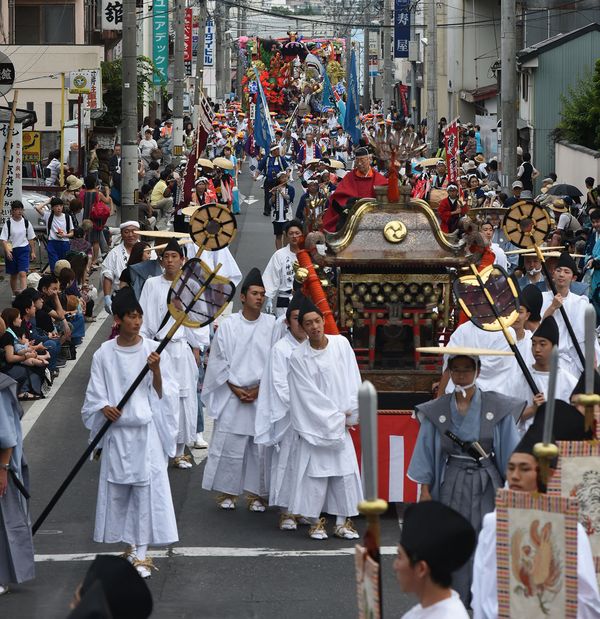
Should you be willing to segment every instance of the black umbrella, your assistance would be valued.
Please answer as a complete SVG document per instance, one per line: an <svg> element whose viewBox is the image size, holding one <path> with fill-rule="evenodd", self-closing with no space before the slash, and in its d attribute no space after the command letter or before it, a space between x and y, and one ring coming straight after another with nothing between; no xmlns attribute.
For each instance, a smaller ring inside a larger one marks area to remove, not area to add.
<svg viewBox="0 0 600 619"><path fill-rule="evenodd" d="M547 193L551 195L564 196L568 196L574 198L583 196L582 192L576 187L572 185L568 184L557 184L552 186L548 189Z"/></svg>

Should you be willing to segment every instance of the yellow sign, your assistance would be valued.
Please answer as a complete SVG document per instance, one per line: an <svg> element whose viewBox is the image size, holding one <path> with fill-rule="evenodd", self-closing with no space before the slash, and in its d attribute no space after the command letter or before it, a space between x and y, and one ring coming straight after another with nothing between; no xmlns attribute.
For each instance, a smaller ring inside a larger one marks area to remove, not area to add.
<svg viewBox="0 0 600 619"><path fill-rule="evenodd" d="M37 131L23 131L22 150L22 158L23 162L36 163L41 161L41 133Z"/></svg>
<svg viewBox="0 0 600 619"><path fill-rule="evenodd" d="M70 79L69 94L89 94L91 86L91 71L75 71L70 73Z"/></svg>

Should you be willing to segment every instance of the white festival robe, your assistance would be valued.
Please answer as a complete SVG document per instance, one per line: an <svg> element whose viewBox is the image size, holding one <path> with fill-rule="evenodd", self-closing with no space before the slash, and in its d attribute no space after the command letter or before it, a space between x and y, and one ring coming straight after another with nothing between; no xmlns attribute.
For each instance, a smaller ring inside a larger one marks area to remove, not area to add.
<svg viewBox="0 0 600 619"><path fill-rule="evenodd" d="M451 597L441 601L424 609L421 604L416 605L403 615L402 619L469 619L469 616L457 592L452 589Z"/></svg>
<svg viewBox="0 0 600 619"><path fill-rule="evenodd" d="M265 287L265 296L273 300L274 311L276 316L285 315L287 307L276 307L277 298L280 296L291 299L293 292L294 271L293 266L297 260L297 256L286 245L273 254L264 270L262 276Z"/></svg>
<svg viewBox="0 0 600 619"><path fill-rule="evenodd" d="M578 381L579 380L563 367L559 365L556 381L556 385L555 398L570 403L570 396ZM527 382L523 373L519 371L515 376L511 386L511 392L512 396L520 400L525 400L529 408L533 403L533 393ZM538 389L547 397L549 378L550 373L537 370L531 366L529 366L530 373ZM526 420L521 419L517 425L519 433L522 436L532 424L535 417L535 414Z"/></svg>
<svg viewBox="0 0 600 619"><path fill-rule="evenodd" d="M264 371L259 392L255 424L255 443L270 447L274 446L270 468L269 505L288 508L293 459L293 454L297 440L297 434L291 426L290 413L290 400L288 380L289 359L292 353L300 344L288 329L285 334L273 347Z"/></svg>
<svg viewBox="0 0 600 619"><path fill-rule="evenodd" d="M498 615L496 536L497 517L495 511L484 516L482 529L480 532L474 558L473 579L471 590L472 596L473 619L497 619ZM597 619L600 615L600 596L589 539L582 526L579 522L577 528L577 572L578 602L577 619Z"/></svg>
<svg viewBox="0 0 600 619"><path fill-rule="evenodd" d="M178 421L177 410L177 385L172 376L168 355L164 351L161 355L162 399L152 387L152 373L148 372L123 409L121 417L111 425L99 445L102 449L94 535L94 541L108 543L124 542L135 545L166 545L179 541L167 470L168 456L174 456ZM106 341L94 354L89 381L82 410L83 422L90 431L90 441L107 421L102 412L104 406L116 406L146 363L149 354L158 347L158 343L144 338L139 344L129 347L118 346L117 339Z"/></svg>
<svg viewBox="0 0 600 619"><path fill-rule="evenodd" d="M494 391L511 397L510 384L514 375L521 371L514 356L481 356L481 370L477 380L478 387L483 391ZM469 321L458 326L452 334L447 345L449 347L463 347L493 349L510 352L510 348L502 332L490 332L480 329ZM450 378L445 393L452 393L454 389L454 384ZM510 326L509 331L516 342L516 335ZM444 369L446 369L448 356L444 355Z"/></svg>
<svg viewBox="0 0 600 619"><path fill-rule="evenodd" d="M327 335L328 345L322 350L313 350L308 340L299 345L291 355L289 372L290 408L292 426L299 436L294 465L294 481L291 491L289 512L315 518L323 512L338 516L352 516L357 514L357 505L362 499L362 489L356 454L347 426L358 423L358 391L361 384L361 379L354 352L346 338L340 335Z"/></svg>
<svg viewBox="0 0 600 619"><path fill-rule="evenodd" d="M569 292L562 302L581 350L585 355L585 310L589 303L587 297ZM563 366L570 369L571 374L579 376L583 370L583 368L560 311L558 308L553 314L559 330L559 355ZM541 312L542 317L552 302L554 295L551 291L542 293L543 302ZM600 359L600 346L596 338L594 338L595 345L596 365Z"/></svg>
<svg viewBox="0 0 600 619"><path fill-rule="evenodd" d="M173 372L179 387L179 425L177 443L190 445L195 441L198 409L197 392L197 386L199 370L191 348L205 349L209 344L209 326L196 329L180 326L166 348L173 365ZM144 312L143 324L140 332L142 336L159 341L163 339L174 323L174 319L170 317L164 326L159 330L160 325L168 311L167 306L168 293L172 283L161 276L156 276L148 279L143 287L139 302Z"/></svg>
<svg viewBox="0 0 600 619"><path fill-rule="evenodd" d="M201 395L207 415L215 420L213 433L203 479L203 489L214 490L237 496L244 491L263 496L267 493L264 471L263 451L254 442L257 400L251 403L242 403L230 389L228 383L241 387L252 387L260 384L271 349L275 317L262 313L256 321L246 320L241 311L227 317L218 329L212 343Z"/></svg>

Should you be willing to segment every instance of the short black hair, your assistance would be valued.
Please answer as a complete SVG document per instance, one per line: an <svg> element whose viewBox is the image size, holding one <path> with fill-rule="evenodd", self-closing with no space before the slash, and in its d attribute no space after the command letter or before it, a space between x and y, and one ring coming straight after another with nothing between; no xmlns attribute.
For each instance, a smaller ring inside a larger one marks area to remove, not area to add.
<svg viewBox="0 0 600 619"><path fill-rule="evenodd" d="M148 166L150 170L157 170L159 169L159 165L158 161L152 160L149 164Z"/></svg>
<svg viewBox="0 0 600 619"><path fill-rule="evenodd" d="M34 302L33 295L25 291L20 292L12 302L12 307L18 310L22 318L28 310Z"/></svg>
<svg viewBox="0 0 600 619"><path fill-rule="evenodd" d="M160 176L161 180L167 180L171 174L171 170L165 169L160 173Z"/></svg>
<svg viewBox="0 0 600 619"><path fill-rule="evenodd" d="M95 189L97 184L97 180L96 176L92 174L89 174L84 177L84 184L86 189L90 190Z"/></svg>
<svg viewBox="0 0 600 619"><path fill-rule="evenodd" d="M39 279L38 286L37 290L41 292L45 288L47 288L51 285L55 283L59 283L57 277L53 274L45 274Z"/></svg>
<svg viewBox="0 0 600 619"><path fill-rule="evenodd" d="M594 209L589 213L590 220L599 220L600 218L600 209L598 208Z"/></svg>
<svg viewBox="0 0 600 619"><path fill-rule="evenodd" d="M16 208L24 209L24 207L23 203L19 200L13 200L10 206L11 210L18 209Z"/></svg>
<svg viewBox="0 0 600 619"><path fill-rule="evenodd" d="M284 232L286 235L289 230L290 229L294 227L298 228L301 231L303 231L303 227L301 222L297 219L293 219L286 223L284 227Z"/></svg>
<svg viewBox="0 0 600 619"><path fill-rule="evenodd" d="M60 197L54 196L53 198L52 196L50 203L50 207L52 208L59 205L62 206L64 206L64 202L63 201Z"/></svg>
<svg viewBox="0 0 600 619"><path fill-rule="evenodd" d="M439 568L434 567L425 561L430 571L430 577L432 582L442 588L450 588L452 584L452 573ZM408 557L410 565L413 566L421 560L415 553L410 552L403 546L404 551Z"/></svg>
<svg viewBox="0 0 600 619"><path fill-rule="evenodd" d="M588 177L585 180L586 187L587 186L593 187L595 180L593 177Z"/></svg>
<svg viewBox="0 0 600 619"><path fill-rule="evenodd" d="M531 160L531 154L527 152L522 155L523 161L527 162Z"/></svg>

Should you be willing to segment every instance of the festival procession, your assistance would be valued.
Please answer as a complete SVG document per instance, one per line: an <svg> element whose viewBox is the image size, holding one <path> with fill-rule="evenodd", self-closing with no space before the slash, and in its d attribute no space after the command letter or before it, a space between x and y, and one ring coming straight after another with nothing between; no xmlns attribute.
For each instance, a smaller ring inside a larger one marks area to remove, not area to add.
<svg viewBox="0 0 600 619"><path fill-rule="evenodd" d="M0 54L0 85L13 101L0 108L2 143L0 330L0 616L4 618L336 617L600 619L600 142L593 107L600 93L600 9L582 2L583 22L558 35L548 10L547 36L519 41L497 23L497 82L483 88L436 94L435 78L446 74L432 49L446 59L441 32L456 16L385 0L382 15L316 6L309 12L290 2L187 6L183 0L146 2L101 3L103 37L119 38L118 86L110 81L112 54L102 60L102 84L87 84L91 70L62 81L60 130L45 133L31 93L17 45L30 46L22 2L17 1ZM559 58L577 58L583 72L552 97L555 112L532 111L543 102L543 71L559 74ZM38 16L50 43L62 43L68 20L49 11ZM173 32L162 58L156 51L171 19ZM416 67L410 87L397 79L401 67ZM326 19L344 22L319 35L314 28ZM502 20L516 16L514 4L502 0ZM136 57L149 35L150 57ZM371 26L382 48L366 42ZM93 87L105 104L89 104ZM52 125L52 104L46 104L46 128ZM289 24L276 37L274 22Z"/></svg>

